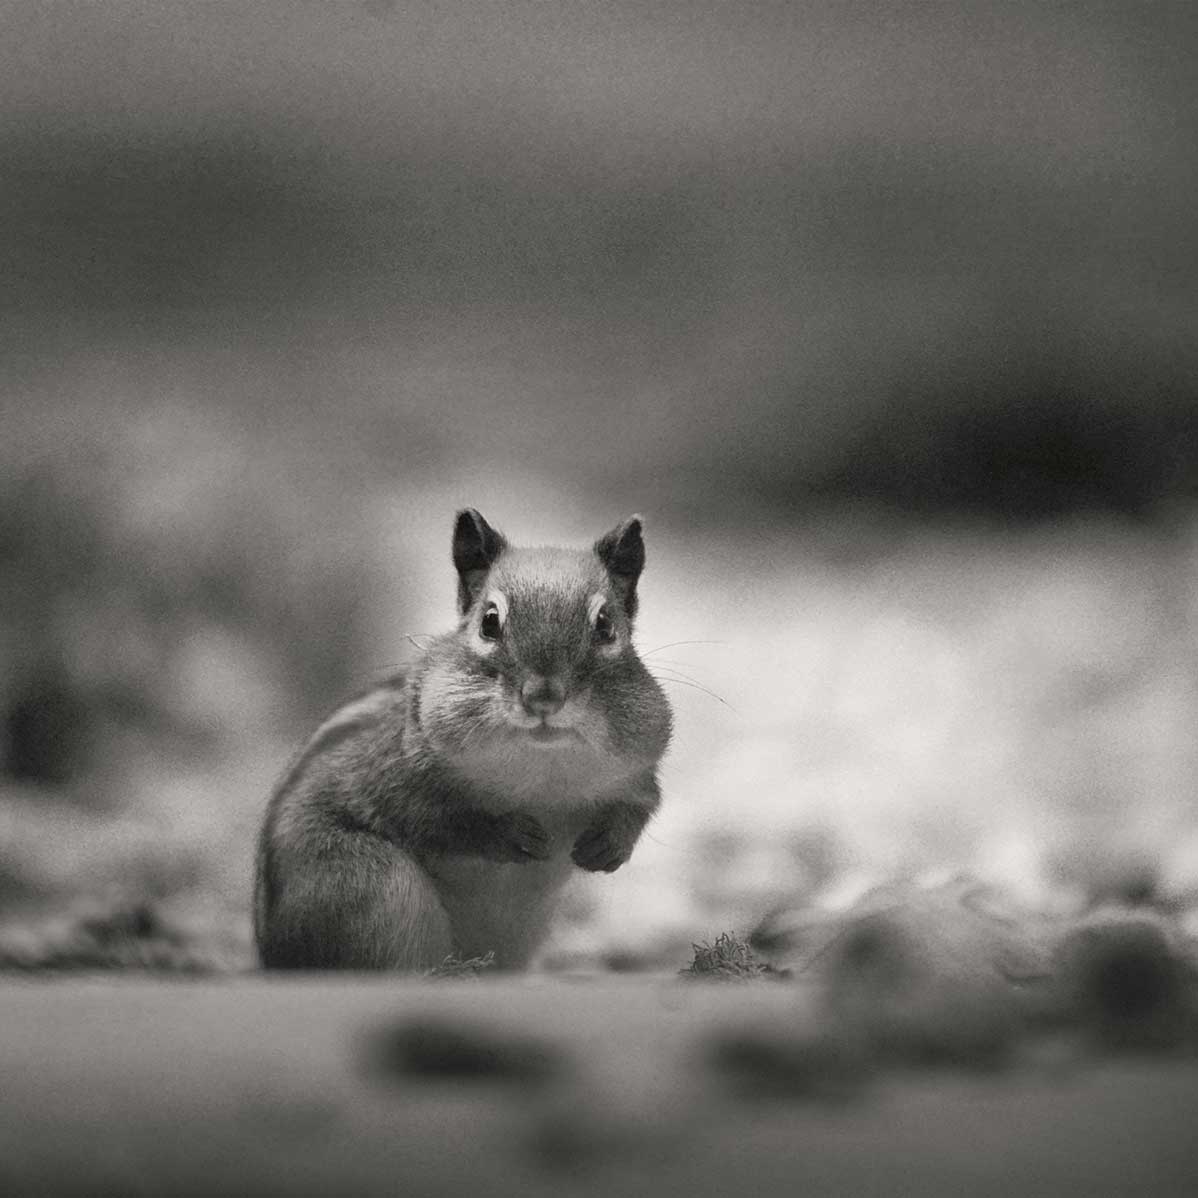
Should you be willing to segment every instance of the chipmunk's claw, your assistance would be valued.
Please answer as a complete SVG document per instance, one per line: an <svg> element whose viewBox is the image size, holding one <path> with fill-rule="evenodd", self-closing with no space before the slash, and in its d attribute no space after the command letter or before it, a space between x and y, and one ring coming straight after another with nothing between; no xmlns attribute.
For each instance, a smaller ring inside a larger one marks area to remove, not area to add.
<svg viewBox="0 0 1198 1198"><path fill-rule="evenodd" d="M550 854L550 836L540 822L530 815L519 813L510 813L498 818L498 845L502 860L517 862L547 859Z"/></svg>

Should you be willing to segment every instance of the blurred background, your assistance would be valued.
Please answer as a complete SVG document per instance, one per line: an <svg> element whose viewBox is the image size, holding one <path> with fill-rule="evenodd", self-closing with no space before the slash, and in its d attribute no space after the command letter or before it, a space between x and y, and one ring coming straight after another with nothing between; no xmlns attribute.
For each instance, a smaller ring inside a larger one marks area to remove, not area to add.
<svg viewBox="0 0 1198 1198"><path fill-rule="evenodd" d="M1198 893L1198 420L1197 11L1191 4L486 4L192 5L114 2L0 7L0 961L245 966L253 841L272 782L319 716L453 621L449 536L455 508L473 504L516 542L587 543L633 510L646 515L649 556L639 639L673 698L679 732L664 771L666 806L628 868L583 886L570 903L553 952L617 960L751 924L778 901L843 894L884 876L969 868L1052 905L1117 891L1190 906Z"/></svg>

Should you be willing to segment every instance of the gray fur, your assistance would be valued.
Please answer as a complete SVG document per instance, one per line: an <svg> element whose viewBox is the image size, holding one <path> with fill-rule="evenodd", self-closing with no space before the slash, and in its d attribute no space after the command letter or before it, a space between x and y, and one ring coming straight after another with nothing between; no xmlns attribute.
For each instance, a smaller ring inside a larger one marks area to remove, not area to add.
<svg viewBox="0 0 1198 1198"><path fill-rule="evenodd" d="M273 968L428 969L452 954L471 957L493 952L500 967L526 966L546 933L561 889L575 868L610 873L626 860L659 801L656 771L671 734L668 702L630 644L635 588L643 558L639 520L626 521L589 551L513 548L474 511L466 511L455 525L454 556L459 575L459 624L454 631L436 639L409 670L346 704L321 727L279 783L269 805L259 844L255 909L256 934L262 963ZM521 687L531 679L550 679L565 698L560 710L539 717L520 704ZM501 589L508 617L498 644L478 637L479 597ZM598 647L588 609L606 596L618 642ZM533 741L542 732L553 742L547 748Z"/></svg>

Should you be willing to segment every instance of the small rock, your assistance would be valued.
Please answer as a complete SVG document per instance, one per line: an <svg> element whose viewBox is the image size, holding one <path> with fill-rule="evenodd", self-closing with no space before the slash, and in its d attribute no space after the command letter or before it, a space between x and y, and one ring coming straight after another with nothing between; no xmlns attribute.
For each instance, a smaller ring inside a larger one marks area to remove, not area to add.
<svg viewBox="0 0 1198 1198"><path fill-rule="evenodd" d="M566 1072L566 1059L561 1051L541 1039L488 1027L432 1018L415 1018L381 1029L370 1038L366 1051L369 1069L386 1075L461 1080L513 1082L538 1087Z"/></svg>
<svg viewBox="0 0 1198 1198"><path fill-rule="evenodd" d="M836 1032L807 1037L802 1037L764 1030L738 1030L718 1035L709 1046L708 1057L711 1066L728 1081L740 1097L751 1099L789 1099L840 1102L861 1097L872 1072L868 1057L860 1042Z"/></svg>

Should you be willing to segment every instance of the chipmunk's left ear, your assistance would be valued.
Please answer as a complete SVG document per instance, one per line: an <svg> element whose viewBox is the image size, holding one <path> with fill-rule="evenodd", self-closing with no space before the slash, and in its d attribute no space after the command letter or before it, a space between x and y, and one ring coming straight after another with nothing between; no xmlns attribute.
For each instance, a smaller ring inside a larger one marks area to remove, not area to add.
<svg viewBox="0 0 1198 1198"><path fill-rule="evenodd" d="M637 605L636 586L645 563L645 552L642 534L642 518L638 515L633 515L598 540L594 547L596 554L605 567L630 619L635 616Z"/></svg>

